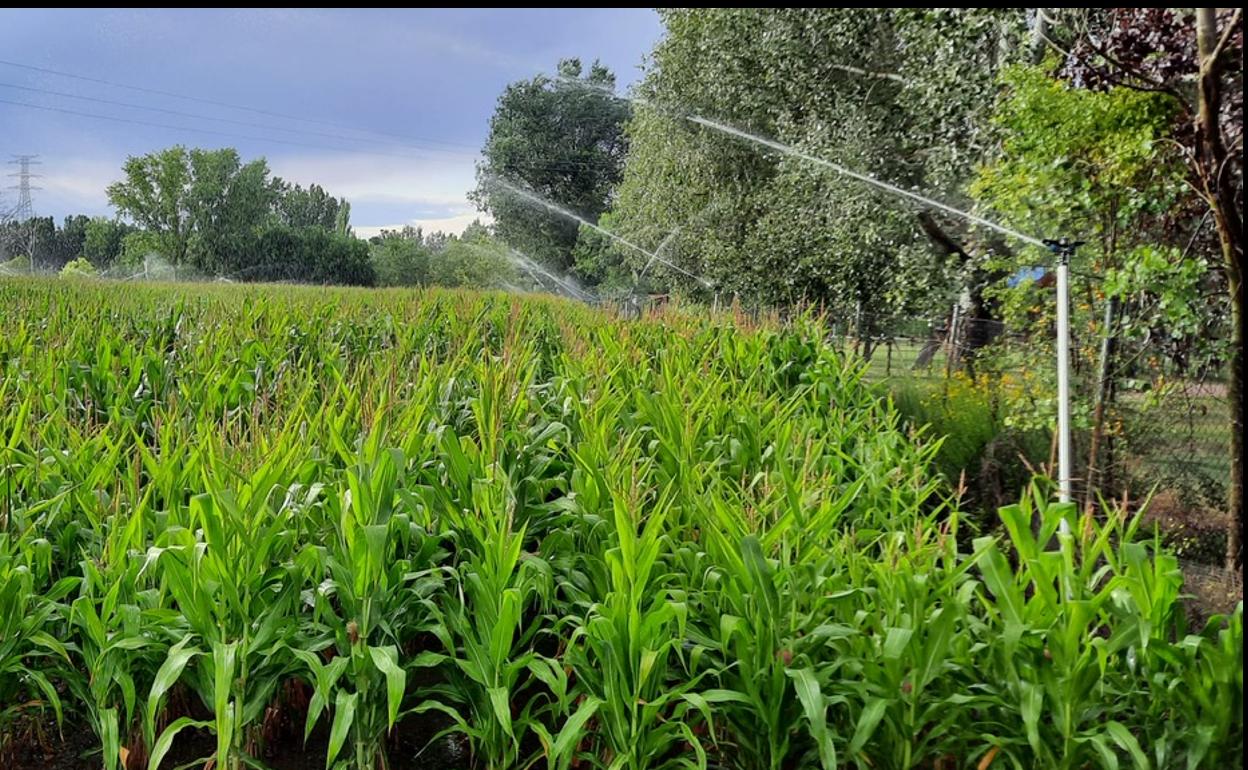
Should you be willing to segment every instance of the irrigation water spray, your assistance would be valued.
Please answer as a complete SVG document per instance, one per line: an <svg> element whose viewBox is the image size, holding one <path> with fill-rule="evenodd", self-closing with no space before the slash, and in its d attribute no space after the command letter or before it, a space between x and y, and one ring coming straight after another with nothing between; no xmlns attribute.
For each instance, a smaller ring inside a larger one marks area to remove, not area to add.
<svg viewBox="0 0 1248 770"><path fill-rule="evenodd" d="M971 213L901 187L883 181L820 157L803 152L792 146L741 129L721 122L693 114L679 113L690 122L830 169L838 173L889 193L953 215L1032 245L1048 249L1048 245L1043 241ZM639 105L648 106L650 102L642 98L619 95L608 87L588 83L561 75L555 78L561 82L598 91L604 94Z"/></svg>
<svg viewBox="0 0 1248 770"><path fill-rule="evenodd" d="M579 286L570 278L561 278L544 268L534 260L513 249L509 249L508 258L535 277L535 271L548 278L575 299L585 302L595 302L599 299L592 293Z"/></svg>
<svg viewBox="0 0 1248 770"><path fill-rule="evenodd" d="M579 223L617 242L694 280L706 288L713 288L712 282L638 245L587 220L573 212L554 203L530 191L495 176L489 178L495 183L527 201L546 208L559 215Z"/></svg>
<svg viewBox="0 0 1248 770"><path fill-rule="evenodd" d="M941 210L1003 234L1042 248L1048 248L1045 242L971 213L875 178L869 175L854 171L831 161L803 152L789 145L747 132L729 125L695 115L686 115L686 119L694 123L768 148L813 163L826 167L836 172L900 197L906 198L926 206Z"/></svg>

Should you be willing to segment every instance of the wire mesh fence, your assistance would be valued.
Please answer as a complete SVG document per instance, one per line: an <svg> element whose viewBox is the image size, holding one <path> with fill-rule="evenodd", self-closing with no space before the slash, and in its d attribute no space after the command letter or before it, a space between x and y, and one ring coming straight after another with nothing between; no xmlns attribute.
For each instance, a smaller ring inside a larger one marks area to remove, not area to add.
<svg viewBox="0 0 1248 770"><path fill-rule="evenodd" d="M1224 366L1191 367L1152 338L1132 339L1121 323L1093 324L1073 329L1072 392L1075 501L1095 513L1109 500L1135 510L1147 499L1150 521L1156 521L1187 563L1206 564L1216 571L1225 557L1226 503L1231 471L1229 409ZM1010 502L1033 472L1056 478L1057 459L1054 331L1042 321L1020 329L952 307L944 316L924 317L877 314L856 309L845 313L825 312L829 341L844 353L864 360L867 380L885 385L908 416L933 424L932 431L946 435L944 472L974 495L984 510ZM660 311L669 298L659 296L632 309L637 314ZM767 308L733 309L755 319L768 315Z"/></svg>

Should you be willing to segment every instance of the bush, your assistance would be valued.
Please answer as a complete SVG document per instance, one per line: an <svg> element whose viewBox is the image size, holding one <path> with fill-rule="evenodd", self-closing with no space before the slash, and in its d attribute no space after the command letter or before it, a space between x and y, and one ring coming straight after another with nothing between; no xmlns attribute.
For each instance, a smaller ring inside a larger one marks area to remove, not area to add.
<svg viewBox="0 0 1248 770"><path fill-rule="evenodd" d="M329 231L319 226L300 228L277 224L264 228L255 234L253 245L238 248L239 254L248 260L228 276L243 281L287 281L321 284L374 285L375 275L369 257L369 244L352 236Z"/></svg>
<svg viewBox="0 0 1248 770"><path fill-rule="evenodd" d="M1009 425L999 404L994 405L994 399L1002 399L1001 390L1010 388L1010 383L975 381L959 373L943 384L919 384L901 381L891 384L891 396L904 424L913 431L920 430L941 442L932 465L952 486L966 481L967 495L963 502L981 511L991 511L1006 504L1029 479L1032 472L1027 466L1038 467L1047 457L1049 437L1042 431Z"/></svg>
<svg viewBox="0 0 1248 770"><path fill-rule="evenodd" d="M60 272L60 277L64 278L81 277L96 277L98 272L93 264L84 257L80 256L65 264Z"/></svg>

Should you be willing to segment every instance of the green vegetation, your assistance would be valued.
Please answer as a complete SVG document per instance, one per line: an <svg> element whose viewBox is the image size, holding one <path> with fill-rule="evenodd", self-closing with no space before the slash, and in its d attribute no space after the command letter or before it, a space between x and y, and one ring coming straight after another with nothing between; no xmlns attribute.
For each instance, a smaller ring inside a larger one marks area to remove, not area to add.
<svg viewBox="0 0 1248 770"><path fill-rule="evenodd" d="M372 770L406 728L462 735L472 768L630 768L1222 767L1238 761L1243 741L1242 608L1199 629L1185 626L1178 564L1129 517L1088 518L1035 496L1001 510L1000 532L971 539L932 464L939 448L906 436L899 413L862 381L862 366L831 351L815 318L781 327L678 312L628 323L571 303L462 292L217 286L133 286L6 278L0 293L0 609L0 766L38 718L87 721L97 734L99 767L156 768L186 736L209 734L215 768L259 767L272 725L286 718L327 733L326 766Z"/></svg>
<svg viewBox="0 0 1248 770"><path fill-rule="evenodd" d="M65 264L60 271L60 277L93 277L97 275L97 270L91 262L83 257L79 257Z"/></svg>

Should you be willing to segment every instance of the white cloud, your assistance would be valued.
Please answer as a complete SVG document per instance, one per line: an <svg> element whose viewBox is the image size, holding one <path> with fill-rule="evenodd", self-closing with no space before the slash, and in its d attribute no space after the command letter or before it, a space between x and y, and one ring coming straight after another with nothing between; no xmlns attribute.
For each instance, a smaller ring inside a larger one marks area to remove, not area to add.
<svg viewBox="0 0 1248 770"><path fill-rule="evenodd" d="M34 195L36 213L40 212L41 207L46 210L50 208L97 213L103 213L109 208L106 193L106 187L120 177L120 163L96 159L56 157L53 163L45 161L43 166L33 169L43 175L32 182L40 188Z"/></svg>
<svg viewBox="0 0 1248 770"><path fill-rule="evenodd" d="M484 224L488 224L493 220L487 215L473 210L465 213L449 217L441 218L411 219L401 223L376 226L352 226L357 237L366 239L379 234L383 230L398 230L407 225L421 228L427 233L438 231L450 234L460 234L474 221L480 221Z"/></svg>
<svg viewBox="0 0 1248 770"><path fill-rule="evenodd" d="M423 204L427 206L453 206L466 204L466 195L475 185L475 168L473 158L461 155L441 155L426 157L384 156L368 153L339 153L331 155L269 155L269 165L275 174L287 180L305 185L317 183L333 195L347 197L353 204L370 202Z"/></svg>

